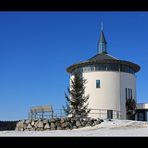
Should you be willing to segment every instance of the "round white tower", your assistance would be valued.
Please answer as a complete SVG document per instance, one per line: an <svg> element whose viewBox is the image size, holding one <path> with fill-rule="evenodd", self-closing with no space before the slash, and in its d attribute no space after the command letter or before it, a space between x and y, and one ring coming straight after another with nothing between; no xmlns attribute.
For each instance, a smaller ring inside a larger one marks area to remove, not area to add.
<svg viewBox="0 0 148 148"><path fill-rule="evenodd" d="M87 82L85 85L85 95L89 95L90 96L88 101L89 105L88 108L92 109L89 115L89 116L95 118L107 118L107 116L111 113L114 119L115 118L126 119L126 100L132 98L136 100L136 78L135 73L139 71L140 70L140 66L131 62L127 61L120 60L112 56L107 53L107 43L105 39L103 31L101 31L100 38L98 44L98 54L93 57L83 62L78 63L71 66L67 68L67 70L71 75L70 79L71 78L73 77L75 72L80 71L83 77L83 78L87 80Z"/></svg>

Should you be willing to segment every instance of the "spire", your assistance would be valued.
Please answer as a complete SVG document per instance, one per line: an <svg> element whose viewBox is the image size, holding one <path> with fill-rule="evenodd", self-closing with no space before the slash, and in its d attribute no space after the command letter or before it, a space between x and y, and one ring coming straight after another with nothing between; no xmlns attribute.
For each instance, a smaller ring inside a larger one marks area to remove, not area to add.
<svg viewBox="0 0 148 148"><path fill-rule="evenodd" d="M103 31L103 22L101 22L101 31L99 40L98 45L98 53L107 53L107 41L106 43L105 37Z"/></svg>

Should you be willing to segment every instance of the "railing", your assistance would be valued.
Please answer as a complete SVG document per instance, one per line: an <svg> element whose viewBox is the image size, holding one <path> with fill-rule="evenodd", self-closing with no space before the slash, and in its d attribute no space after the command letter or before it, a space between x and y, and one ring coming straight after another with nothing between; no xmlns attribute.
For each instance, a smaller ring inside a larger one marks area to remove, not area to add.
<svg viewBox="0 0 148 148"><path fill-rule="evenodd" d="M105 119L106 117L106 119L110 117L107 117L110 115L108 114L110 110L111 112L113 120L114 119L121 119L122 117L122 112L117 110L113 110L103 109L91 109L90 114L89 112L89 116L97 118L95 117L100 118L101 118Z"/></svg>
<svg viewBox="0 0 148 148"><path fill-rule="evenodd" d="M63 109L55 109L54 112L53 117L56 118L61 118L66 117L66 115Z"/></svg>
<svg viewBox="0 0 148 148"><path fill-rule="evenodd" d="M111 114L111 118L114 119L121 119L122 117L122 112L120 111L115 110L101 109L89 109L91 110L89 114L89 117L96 118L108 119L110 115L108 114L110 110L112 112L110 112ZM30 111L28 117L30 119L44 119L57 118L61 118L66 117L66 115L63 109L54 109L52 113L50 112L44 112L44 115L42 112L35 114L33 115L35 116L31 116Z"/></svg>

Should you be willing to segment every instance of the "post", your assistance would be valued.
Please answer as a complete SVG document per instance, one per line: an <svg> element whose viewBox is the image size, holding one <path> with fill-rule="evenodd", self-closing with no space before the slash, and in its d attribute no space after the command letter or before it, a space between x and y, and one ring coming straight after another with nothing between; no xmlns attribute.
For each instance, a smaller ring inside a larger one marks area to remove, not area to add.
<svg viewBox="0 0 148 148"><path fill-rule="evenodd" d="M62 117L62 109L60 109L60 117Z"/></svg>
<svg viewBox="0 0 148 148"><path fill-rule="evenodd" d="M53 109L51 112L51 116L53 119Z"/></svg>
<svg viewBox="0 0 148 148"><path fill-rule="evenodd" d="M42 120L44 117L44 111L42 111Z"/></svg>
<svg viewBox="0 0 148 148"><path fill-rule="evenodd" d="M31 119L31 116L29 111L28 114L28 119Z"/></svg>
<svg viewBox="0 0 148 148"><path fill-rule="evenodd" d="M37 113L35 111L34 116L35 120L36 119L36 115Z"/></svg>

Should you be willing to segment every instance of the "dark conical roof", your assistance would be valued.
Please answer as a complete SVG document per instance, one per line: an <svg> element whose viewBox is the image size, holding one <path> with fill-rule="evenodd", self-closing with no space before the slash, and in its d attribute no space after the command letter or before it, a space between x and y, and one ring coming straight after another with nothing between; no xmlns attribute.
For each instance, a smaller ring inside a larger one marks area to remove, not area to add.
<svg viewBox="0 0 148 148"><path fill-rule="evenodd" d="M108 54L103 53L99 53L101 54L98 54L87 60L82 62L77 63L72 65L67 68L67 72L71 73L73 70L79 67L83 67L91 64L106 63L113 63L126 65L130 67L136 72L138 72L140 70L140 66L131 62L122 60L120 60Z"/></svg>
<svg viewBox="0 0 148 148"><path fill-rule="evenodd" d="M100 38L99 39L99 43L103 43L107 44L103 31L101 31Z"/></svg>
<svg viewBox="0 0 148 148"><path fill-rule="evenodd" d="M86 61L92 62L95 61L110 60L118 60L118 59L108 54L102 53L100 54L98 54L91 58Z"/></svg>

